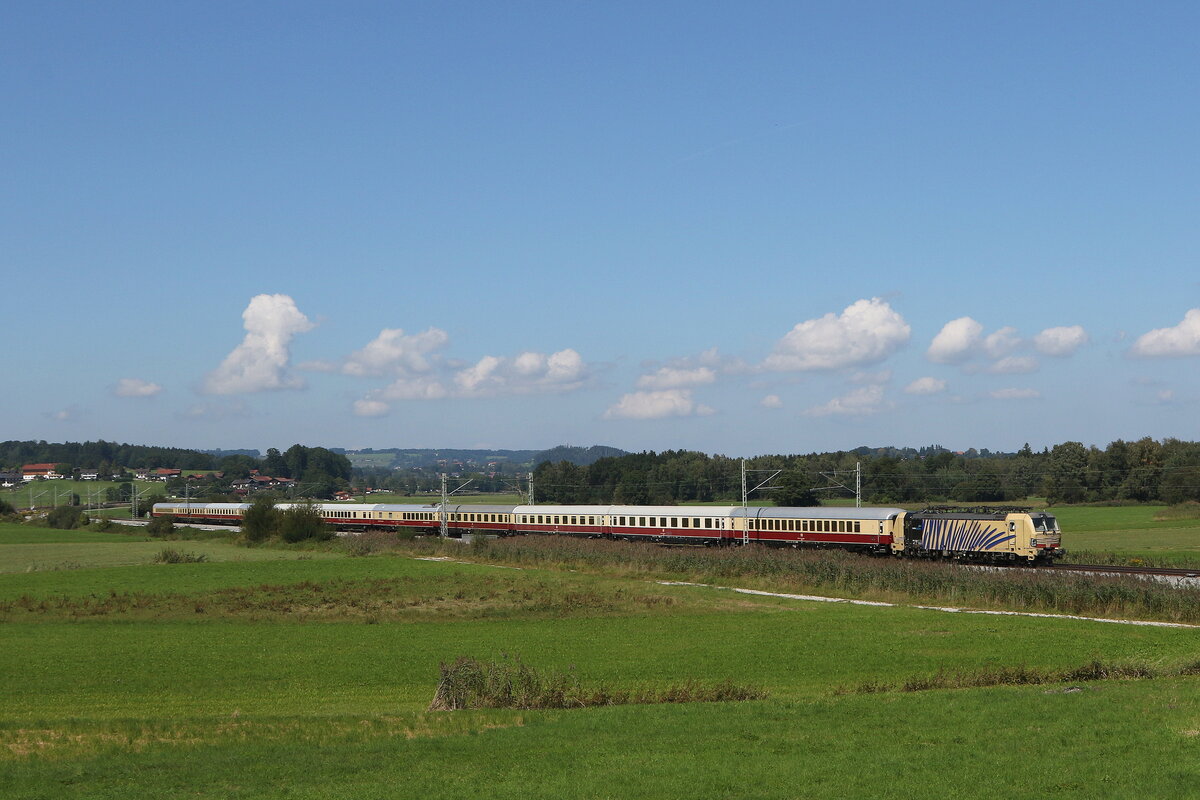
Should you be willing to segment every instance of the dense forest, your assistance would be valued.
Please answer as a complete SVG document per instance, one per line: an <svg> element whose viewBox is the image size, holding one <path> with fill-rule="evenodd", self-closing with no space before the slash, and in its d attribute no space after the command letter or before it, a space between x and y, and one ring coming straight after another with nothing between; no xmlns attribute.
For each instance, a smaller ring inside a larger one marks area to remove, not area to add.
<svg viewBox="0 0 1200 800"><path fill-rule="evenodd" d="M1036 452L1027 445L1016 453L994 453L984 449L955 453L940 447L859 449L834 453L760 456L746 460L750 488L780 471L753 499L768 499L782 505L810 505L828 498L853 496L855 466L860 463L863 499L871 504L956 502L983 503L1043 498L1051 504L1114 501L1175 503L1200 500L1200 443L1146 438L1131 442L1116 440L1103 449L1070 441ZM427 468L354 470L344 452L296 445L283 452L272 448L260 459L246 451L217 454L184 449L99 442L61 443L7 441L0 444L0 469L14 470L26 463L54 463L66 468L98 468L105 477L125 478L133 467L166 467L223 473L205 480L201 491L214 497L228 490L230 482L256 470L263 475L296 480L295 494L325 498L354 484L417 494L438 490L442 469L470 482L470 492L524 492L528 466L504 461L465 468L460 463ZM741 461L724 456L685 451L631 453L598 446L590 448L564 447L536 453L535 501L545 503L672 504L682 502L741 502Z"/></svg>
<svg viewBox="0 0 1200 800"><path fill-rule="evenodd" d="M49 443L45 441L7 441L0 443L0 467L16 469L24 464L35 463L65 464L85 468L123 467L136 468L175 468L187 470L207 470L216 468L214 456L199 451L177 448L134 445L99 440L83 442Z"/></svg>
<svg viewBox="0 0 1200 800"><path fill-rule="evenodd" d="M810 505L824 498L853 496L856 463L861 463L863 500L869 504L954 502L973 503L1019 501L1029 497L1044 497L1050 504L1113 501L1176 503L1200 499L1200 444L1169 439L1160 442L1146 437L1135 442L1115 441L1103 449L1069 441L1036 453L1027 445L1016 454L955 453L936 447L875 455L863 450L825 454L761 456L747 460L749 488L780 470L767 489L755 493L751 499L770 499L781 505ZM588 467L564 462L540 464L535 473L535 495L538 502L561 503L665 504L720 501L741 502L741 463L735 459L687 451L665 451L599 459Z"/></svg>

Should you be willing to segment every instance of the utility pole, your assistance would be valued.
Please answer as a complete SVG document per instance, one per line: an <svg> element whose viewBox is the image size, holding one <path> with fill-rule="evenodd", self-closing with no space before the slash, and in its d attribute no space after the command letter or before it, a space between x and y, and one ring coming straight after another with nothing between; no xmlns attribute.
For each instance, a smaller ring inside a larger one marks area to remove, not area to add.
<svg viewBox="0 0 1200 800"><path fill-rule="evenodd" d="M524 496L526 500L525 505L533 505L533 474L529 472L528 479L528 489L523 489L520 484L508 481L504 481L504 485L514 490L520 496Z"/></svg>
<svg viewBox="0 0 1200 800"><path fill-rule="evenodd" d="M132 488L131 505L131 519L137 519L137 502L141 492L135 484L131 483Z"/></svg>
<svg viewBox="0 0 1200 800"><path fill-rule="evenodd" d="M856 462L856 479L855 490L856 508L861 508L861 461Z"/></svg>
<svg viewBox="0 0 1200 800"><path fill-rule="evenodd" d="M741 475L743 520L744 526L742 540L742 545L748 545L750 541L750 529L748 511L748 494L763 488L770 489L778 488L767 485L776 477L782 473L782 469L771 470L769 469L747 470L745 459L741 459ZM768 477L748 491L747 475L749 472L760 473L771 473Z"/></svg>
<svg viewBox="0 0 1200 800"><path fill-rule="evenodd" d="M441 495L442 493L440 520L440 536L445 539L448 535L448 515L447 506L449 497L472 483L473 479L467 481L451 491L447 492L447 475L441 472Z"/></svg>
<svg viewBox="0 0 1200 800"><path fill-rule="evenodd" d="M855 479L855 485L853 489L840 481L836 476L849 473L849 470L822 472L818 473L832 482L832 485L824 487L817 487L814 491L828 490L833 489L840 489L854 493L856 502L856 508L861 508L861 462L856 462L856 466L854 471Z"/></svg>

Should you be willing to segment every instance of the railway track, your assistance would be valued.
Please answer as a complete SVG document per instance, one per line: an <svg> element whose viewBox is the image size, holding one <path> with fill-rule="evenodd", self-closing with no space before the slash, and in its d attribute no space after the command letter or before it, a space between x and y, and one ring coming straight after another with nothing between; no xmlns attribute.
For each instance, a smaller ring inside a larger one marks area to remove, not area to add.
<svg viewBox="0 0 1200 800"><path fill-rule="evenodd" d="M1041 568L1059 571L1105 573L1176 577L1185 578L1200 578L1200 568L1180 568L1146 567L1123 565L1104 565L1064 564L1058 563Z"/></svg>

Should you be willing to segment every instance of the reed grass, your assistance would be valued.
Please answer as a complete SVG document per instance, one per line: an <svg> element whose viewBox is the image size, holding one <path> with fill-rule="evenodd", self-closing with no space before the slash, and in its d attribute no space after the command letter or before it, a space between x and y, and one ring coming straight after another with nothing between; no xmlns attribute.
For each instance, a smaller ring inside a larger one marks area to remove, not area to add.
<svg viewBox="0 0 1200 800"><path fill-rule="evenodd" d="M725 702L765 699L767 693L761 688L734 684L731 680L708 684L693 680L666 687L621 690L604 687L585 687L573 671L540 670L524 663L519 656L505 654L498 660L482 661L465 655L448 664L441 662L439 682L429 711L485 709L548 710L638 704Z"/></svg>
<svg viewBox="0 0 1200 800"><path fill-rule="evenodd" d="M425 539L397 544L397 552L416 555L448 555L509 565L660 579L718 582L738 581L747 588L767 588L778 591L820 592L868 600L934 602L985 608L1200 623L1200 588L1167 584L1134 576L1106 576L1056 573L1021 568L973 568L951 563L866 556L836 551L797 551L760 548L665 548L647 544L548 537L517 537L476 543L468 549L459 543Z"/></svg>
<svg viewBox="0 0 1200 800"><path fill-rule="evenodd" d="M1005 686L1040 685L1138 679L1173 678L1200 675L1200 660L1190 660L1180 664L1166 666L1145 661L1131 661L1111 662L1095 659L1083 665L1061 669L1040 668L1023 665L991 665L972 670L958 671L940 670L934 674L913 676L896 681L867 680L852 688L841 687L834 690L834 695L851 694L869 694L893 692L916 692L940 689L960 689Z"/></svg>

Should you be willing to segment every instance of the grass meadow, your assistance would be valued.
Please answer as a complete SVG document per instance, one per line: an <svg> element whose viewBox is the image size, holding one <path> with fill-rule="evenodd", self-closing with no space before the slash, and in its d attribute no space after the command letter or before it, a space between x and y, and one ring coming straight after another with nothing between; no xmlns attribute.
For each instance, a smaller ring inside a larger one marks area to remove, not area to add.
<svg viewBox="0 0 1200 800"><path fill-rule="evenodd" d="M916 608L821 603L656 582L655 577L712 578L688 568L686 552L642 565L584 556L586 541L543 556L521 540L493 545L400 544L371 551L335 544L318 551L279 546L243 547L226 540L155 542L137 534L58 531L0 524L0 785L4 798L274 798L667 798L1188 797L1200 776L1200 679L1176 669L1200 661L1200 629L1132 626L1062 619L954 614ZM762 689L764 699L577 708L429 711L442 665L463 656L495 660L508 655L611 692L648 692L690 682L711 686L726 680ZM932 676L1014 668L1060 673L1093 662L1151 665L1174 677L860 693L863 684L916 684ZM1079 509L1082 535L1166 535L1151 520L1117 514L1110 529L1101 528L1103 514L1127 509ZM720 584L794 590L797 578L737 571L725 564ZM165 545L208 557L204 563L153 564Z"/></svg>

